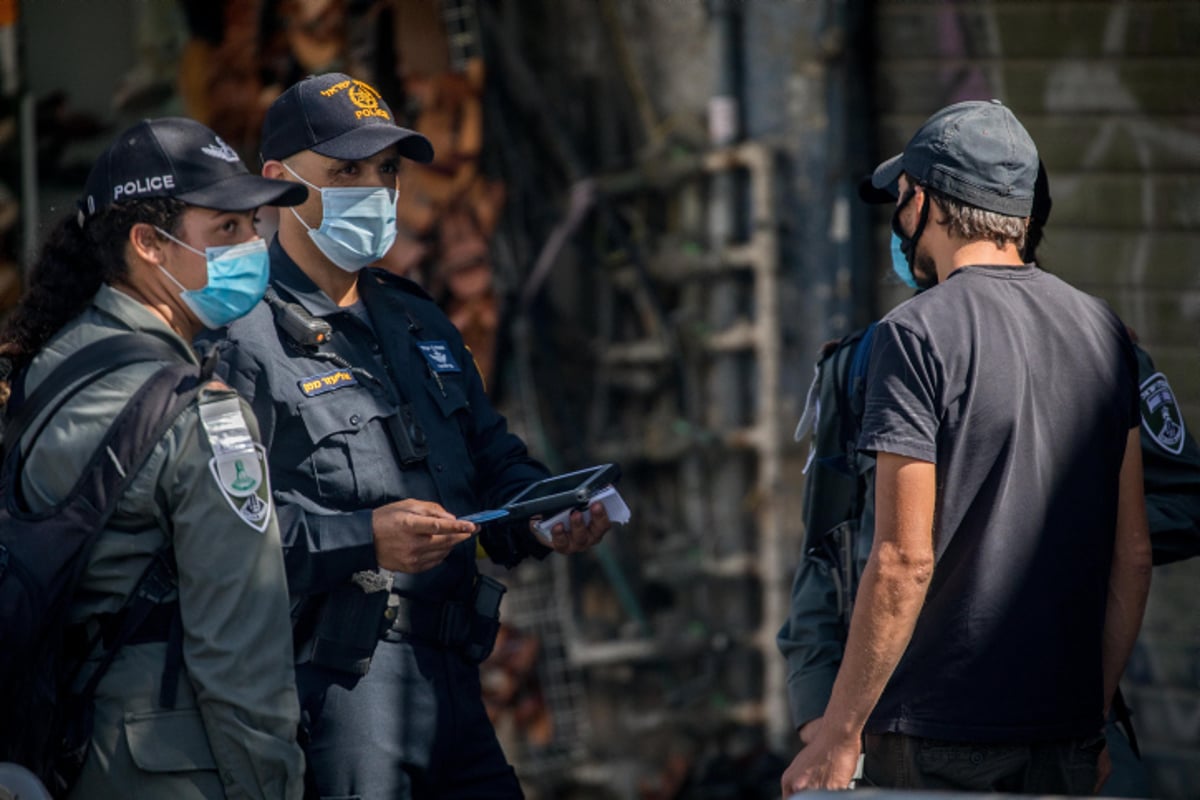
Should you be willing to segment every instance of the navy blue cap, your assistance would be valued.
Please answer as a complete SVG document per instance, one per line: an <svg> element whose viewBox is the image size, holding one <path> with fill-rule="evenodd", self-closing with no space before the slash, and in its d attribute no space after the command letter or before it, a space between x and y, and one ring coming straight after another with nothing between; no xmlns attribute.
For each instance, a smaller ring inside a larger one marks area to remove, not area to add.
<svg viewBox="0 0 1200 800"><path fill-rule="evenodd" d="M1009 109L997 100L962 102L946 107L932 115L912 137L901 153L876 167L868 185L860 186L860 195L869 202L888 202L897 196L899 175L903 172L912 180L972 206L1007 216L1026 217L1031 214L1039 161L1036 146L1026 130Z"/></svg>
<svg viewBox="0 0 1200 800"><path fill-rule="evenodd" d="M376 90L368 84L340 72L309 77L291 86L272 103L265 116L260 154L263 160L280 160L307 149L335 159L352 160L364 159L396 144L402 157L428 164L433 158L433 149L428 139L417 132L398 126L389 107Z"/></svg>
<svg viewBox="0 0 1200 800"><path fill-rule="evenodd" d="M291 206L304 202L308 189L300 184L250 174L237 153L209 128L191 119L176 116L142 121L122 132L94 164L86 182L84 196L79 202L79 210L86 218L117 202L158 197L173 197L191 205L226 211L246 211L262 206Z"/></svg>

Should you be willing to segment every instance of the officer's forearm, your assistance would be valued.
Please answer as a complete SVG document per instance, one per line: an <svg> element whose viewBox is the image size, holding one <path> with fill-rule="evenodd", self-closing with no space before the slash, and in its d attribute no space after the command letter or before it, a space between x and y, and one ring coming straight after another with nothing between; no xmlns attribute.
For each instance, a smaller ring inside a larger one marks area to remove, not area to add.
<svg viewBox="0 0 1200 800"><path fill-rule="evenodd" d="M797 728L824 713L842 657L845 634L839 604L839 590L834 581L831 567L812 556L805 556L797 570L793 583L790 614L777 635L776 643L788 666L787 686L793 725Z"/></svg>

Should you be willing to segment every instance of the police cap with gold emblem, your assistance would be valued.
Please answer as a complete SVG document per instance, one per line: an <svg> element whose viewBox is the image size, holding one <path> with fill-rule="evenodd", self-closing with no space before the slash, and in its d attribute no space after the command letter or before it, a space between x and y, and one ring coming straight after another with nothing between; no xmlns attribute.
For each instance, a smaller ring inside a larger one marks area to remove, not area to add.
<svg viewBox="0 0 1200 800"><path fill-rule="evenodd" d="M307 149L331 158L354 161L367 158L393 145L398 146L400 156L428 164L433 158L433 149L428 139L417 132L398 126L388 105L371 85L341 73L330 73L309 77L293 85L277 98L267 111L262 132L261 155L264 161L282 159Z"/></svg>
<svg viewBox="0 0 1200 800"><path fill-rule="evenodd" d="M166 117L141 121L121 133L94 164L87 180L83 197L79 203L80 223L105 208L117 203L157 197L172 197L192 205L224 211L244 211L267 205L288 206L302 203L307 195L307 188L292 182L269 179L249 173L238 154L214 132L199 122L182 117Z"/></svg>

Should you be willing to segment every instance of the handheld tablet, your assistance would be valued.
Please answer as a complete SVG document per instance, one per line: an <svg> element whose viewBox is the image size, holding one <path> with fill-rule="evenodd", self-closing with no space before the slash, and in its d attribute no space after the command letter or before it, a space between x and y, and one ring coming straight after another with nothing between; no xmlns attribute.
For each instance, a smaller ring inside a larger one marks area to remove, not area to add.
<svg viewBox="0 0 1200 800"><path fill-rule="evenodd" d="M543 479L528 486L498 509L478 512L462 518L478 524L500 518L515 520L525 519L541 514L554 514L570 508L586 507L590 497L608 485L615 483L620 478L620 469L616 464L608 463Z"/></svg>

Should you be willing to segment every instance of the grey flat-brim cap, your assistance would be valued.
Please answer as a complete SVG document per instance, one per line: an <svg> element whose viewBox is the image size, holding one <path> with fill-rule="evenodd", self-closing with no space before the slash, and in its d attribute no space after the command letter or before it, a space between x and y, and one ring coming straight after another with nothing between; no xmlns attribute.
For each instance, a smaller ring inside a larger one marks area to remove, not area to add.
<svg viewBox="0 0 1200 800"><path fill-rule="evenodd" d="M1036 146L1026 130L1007 107L996 100L960 102L942 109L930 117L912 137L901 153L876 166L868 186L860 186L860 196L868 202L887 202L898 195L898 178L903 171L914 181L972 206L1007 216L1026 217L1031 214L1039 160Z"/></svg>

